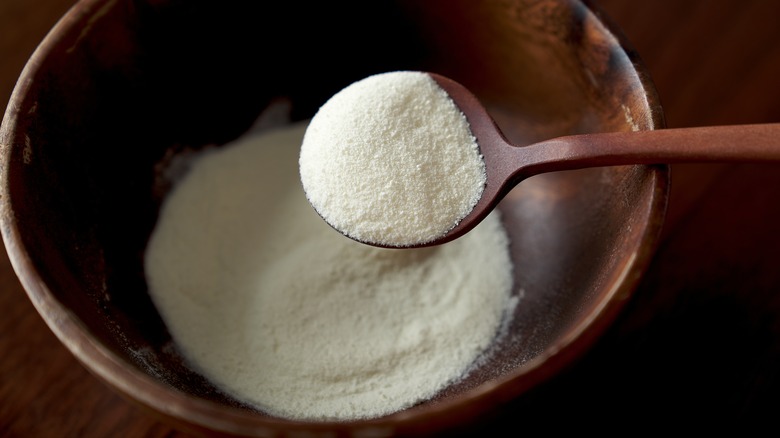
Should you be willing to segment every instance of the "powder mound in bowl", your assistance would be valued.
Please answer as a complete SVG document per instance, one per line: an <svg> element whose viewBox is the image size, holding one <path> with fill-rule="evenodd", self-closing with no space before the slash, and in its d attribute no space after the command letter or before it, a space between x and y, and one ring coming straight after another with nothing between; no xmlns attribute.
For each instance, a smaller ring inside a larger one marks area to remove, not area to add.
<svg viewBox="0 0 780 438"><path fill-rule="evenodd" d="M296 166L305 123L250 136L198 157L166 198L144 257L149 292L176 345L192 367L234 398L275 416L301 420L373 418L401 410L428 399L466 374L490 349L512 312L517 297L512 296L513 272L508 237L496 210L467 235L453 242L429 248L397 250L361 244L334 232L309 205L301 188Z"/></svg>
<svg viewBox="0 0 780 438"><path fill-rule="evenodd" d="M470 213L482 195L486 181L485 164L466 118L446 92L426 72L398 71L373 75L351 84L333 96L318 110L305 133L299 156L300 177L308 200L322 218L334 228L355 240L392 247L402 247L426 243L444 235Z"/></svg>

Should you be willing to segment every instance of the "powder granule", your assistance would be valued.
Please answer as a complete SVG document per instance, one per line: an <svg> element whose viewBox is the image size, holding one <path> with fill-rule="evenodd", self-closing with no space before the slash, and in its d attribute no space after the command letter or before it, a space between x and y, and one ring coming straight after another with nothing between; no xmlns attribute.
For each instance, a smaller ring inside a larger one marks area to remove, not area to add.
<svg viewBox="0 0 780 438"><path fill-rule="evenodd" d="M302 420L346 420L377 417L401 410L431 397L460 378L491 345L511 309L512 266L509 255L508 237L495 211L466 236L447 244L423 249L385 249L360 244L335 232L311 209L299 184L296 157L306 124L300 124L247 138L193 160L190 170L166 198L146 251L145 266L150 295L179 349L190 365L227 393L274 416Z"/></svg>
<svg viewBox="0 0 780 438"><path fill-rule="evenodd" d="M445 91L425 72L401 71L373 75L349 85L329 99L314 116L305 134L299 158L300 176L308 200L325 221L346 235L358 241L396 247L402 247L429 242L445 234L470 213L482 195L486 180L485 165L466 118Z"/></svg>

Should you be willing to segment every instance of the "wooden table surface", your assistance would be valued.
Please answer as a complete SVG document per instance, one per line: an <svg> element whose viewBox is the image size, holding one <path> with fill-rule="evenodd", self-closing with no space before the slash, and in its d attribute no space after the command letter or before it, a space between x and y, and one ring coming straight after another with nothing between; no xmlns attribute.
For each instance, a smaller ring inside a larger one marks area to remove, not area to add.
<svg viewBox="0 0 780 438"><path fill-rule="evenodd" d="M608 332L577 365L478 427L489 433L507 425L512 429L539 426L548 432L561 431L666 429L677 423L694 428L766 425L775 437L780 429L780 167L772 165L674 165L669 213L656 257L633 300ZM769 122L780 122L780 0L602 0L597 3L619 25L647 65L659 91L669 127ZM3 436L36 437L185 436L118 396L87 372L55 338L28 300L2 250L0 259L0 432ZM0 107L5 108L16 78L33 49L74 0L0 0Z"/></svg>

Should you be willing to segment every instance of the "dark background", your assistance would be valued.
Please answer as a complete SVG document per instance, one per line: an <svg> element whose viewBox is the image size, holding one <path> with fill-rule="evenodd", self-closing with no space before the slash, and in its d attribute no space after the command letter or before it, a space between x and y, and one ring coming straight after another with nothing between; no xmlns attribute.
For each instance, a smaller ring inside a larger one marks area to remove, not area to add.
<svg viewBox="0 0 780 438"><path fill-rule="evenodd" d="M679 430L678 426L698 431L765 426L776 437L780 423L780 167L776 165L673 165L669 212L656 257L634 298L609 331L577 365L478 427L488 433L507 428L519 436L527 425L546 431L595 431L629 433L644 429ZM595 2L622 30L647 65L661 97L669 127L770 122L780 122L780 0L603 0ZM3 436L184 436L118 396L87 372L55 338L28 300L3 250L0 254L0 431ZM0 108L5 108L15 82L33 49L74 0L0 0Z"/></svg>

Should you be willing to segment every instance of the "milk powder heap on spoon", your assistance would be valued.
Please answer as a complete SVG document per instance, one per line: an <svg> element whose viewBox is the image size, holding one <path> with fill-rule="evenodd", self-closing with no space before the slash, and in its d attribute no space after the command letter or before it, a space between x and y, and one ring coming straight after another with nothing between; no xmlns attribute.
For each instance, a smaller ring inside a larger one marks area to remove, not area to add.
<svg viewBox="0 0 780 438"><path fill-rule="evenodd" d="M398 71L373 75L347 86L324 104L313 118L306 131L299 156L300 177L308 200L323 219L336 229L352 239L380 246L401 247L423 244L444 235L470 213L481 197L486 181L485 164L465 117L446 92L425 72Z"/></svg>

